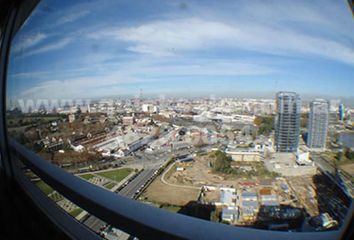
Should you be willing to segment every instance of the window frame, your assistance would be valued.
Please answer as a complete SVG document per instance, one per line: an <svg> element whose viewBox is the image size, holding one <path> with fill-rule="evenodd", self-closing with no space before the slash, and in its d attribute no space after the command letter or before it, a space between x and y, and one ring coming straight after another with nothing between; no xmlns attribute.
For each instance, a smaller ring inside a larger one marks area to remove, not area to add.
<svg viewBox="0 0 354 240"><path fill-rule="evenodd" d="M248 228L237 227L215 223L169 212L149 206L108 191L87 182L44 160L31 151L7 136L6 123L6 89L7 67L11 41L22 24L37 4L38 0L14 1L4 29L0 57L0 84L0 134L1 160L2 171L6 174L7 178L15 181L33 201L40 210L58 227L71 238L84 239L100 239L100 237L67 213L58 206L36 187L25 175L23 164L30 169L55 190L74 203L99 218L113 226L139 238L146 239L236 239L244 240L254 238L271 239L298 239L303 240L326 239L351 239L348 235L352 225L351 218L354 210L351 204L345 223L340 230L324 232L305 232L297 233L268 231Z"/></svg>

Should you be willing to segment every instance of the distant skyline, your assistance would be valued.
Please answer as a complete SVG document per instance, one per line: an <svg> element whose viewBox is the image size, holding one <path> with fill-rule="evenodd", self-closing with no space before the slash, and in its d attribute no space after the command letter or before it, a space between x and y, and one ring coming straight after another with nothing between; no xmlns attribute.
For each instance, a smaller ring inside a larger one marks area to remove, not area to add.
<svg viewBox="0 0 354 240"><path fill-rule="evenodd" d="M278 91L296 91L306 99L313 97L340 98L354 104L354 23L352 14L346 1L319 0L315 1L210 1L98 1L50 1L41 1L30 18L16 36L12 47L8 81L8 97L12 99L25 98L89 98L131 96L138 95L141 88L145 96L196 96L271 97Z"/></svg>

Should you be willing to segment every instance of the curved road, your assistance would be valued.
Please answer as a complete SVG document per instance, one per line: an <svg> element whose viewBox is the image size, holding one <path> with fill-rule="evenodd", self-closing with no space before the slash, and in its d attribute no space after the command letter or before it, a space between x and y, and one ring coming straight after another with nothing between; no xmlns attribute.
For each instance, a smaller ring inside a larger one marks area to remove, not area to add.
<svg viewBox="0 0 354 240"><path fill-rule="evenodd" d="M198 190L202 187L197 187L185 185L180 185L169 183L165 180L165 177L166 173L170 171L172 167L177 163L175 162L172 164L171 164L167 170L165 170L161 177L161 181L165 184L173 187L183 188L194 189L198 189Z"/></svg>

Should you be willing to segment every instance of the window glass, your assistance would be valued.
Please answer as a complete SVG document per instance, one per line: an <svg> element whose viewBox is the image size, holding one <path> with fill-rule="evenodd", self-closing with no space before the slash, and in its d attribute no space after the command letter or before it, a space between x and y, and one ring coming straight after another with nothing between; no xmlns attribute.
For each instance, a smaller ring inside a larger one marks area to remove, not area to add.
<svg viewBox="0 0 354 240"><path fill-rule="evenodd" d="M7 128L9 136L35 152L44 159L91 183L133 199L170 211L226 224L272 230L319 231L338 229L342 224L348 210L353 192L354 160L354 81L353 19L348 5L343 1L161 1L61 1L45 0L40 3L15 36L11 49L7 88ZM95 230L104 235L123 233L106 225L67 200L33 174L28 174L30 178L51 198L67 211Z"/></svg>
<svg viewBox="0 0 354 240"><path fill-rule="evenodd" d="M3 26L0 26L0 47L2 43L3 33Z"/></svg>

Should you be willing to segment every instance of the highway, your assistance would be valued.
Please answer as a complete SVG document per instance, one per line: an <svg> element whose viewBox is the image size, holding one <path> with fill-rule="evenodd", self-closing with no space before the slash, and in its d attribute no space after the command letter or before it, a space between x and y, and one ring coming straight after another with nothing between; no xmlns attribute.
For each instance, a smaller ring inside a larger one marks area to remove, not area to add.
<svg viewBox="0 0 354 240"><path fill-rule="evenodd" d="M138 164L143 166L144 170L135 178L131 181L123 188L117 193L122 194L120 195L130 198L135 198L135 193L143 187L160 167L162 166L165 161L171 158L174 155L165 151L158 151L154 153L150 154L146 154L138 151L135 156L139 157L130 163L133 164ZM101 220L91 215L83 223L95 232L99 232L100 228L106 223ZM182 150L178 150L174 151L174 154L188 154L192 152L191 148L189 151ZM126 165L128 167L130 166Z"/></svg>
<svg viewBox="0 0 354 240"><path fill-rule="evenodd" d="M152 168L144 170L135 178L125 187L121 190L118 193L129 198L134 198L135 194L154 174L158 169L159 168Z"/></svg>
<svg viewBox="0 0 354 240"><path fill-rule="evenodd" d="M314 154L313 153L312 158L319 168L332 180L350 197L354 196L354 192L353 185L351 181L350 176L346 176L343 172L337 171L336 167L318 154Z"/></svg>
<svg viewBox="0 0 354 240"><path fill-rule="evenodd" d="M139 175L130 182L122 189L118 192L120 194L126 197L130 198L134 198L135 194L142 186L146 184L149 179L154 175L155 171L159 169L159 167L158 166L143 170ZM83 223L91 229L96 232L97 232L101 229L100 228L106 223L92 215Z"/></svg>
<svg viewBox="0 0 354 240"><path fill-rule="evenodd" d="M318 154L312 154L312 159L315 163L322 171L330 173L334 175L335 175L336 170L334 165L326 160Z"/></svg>

